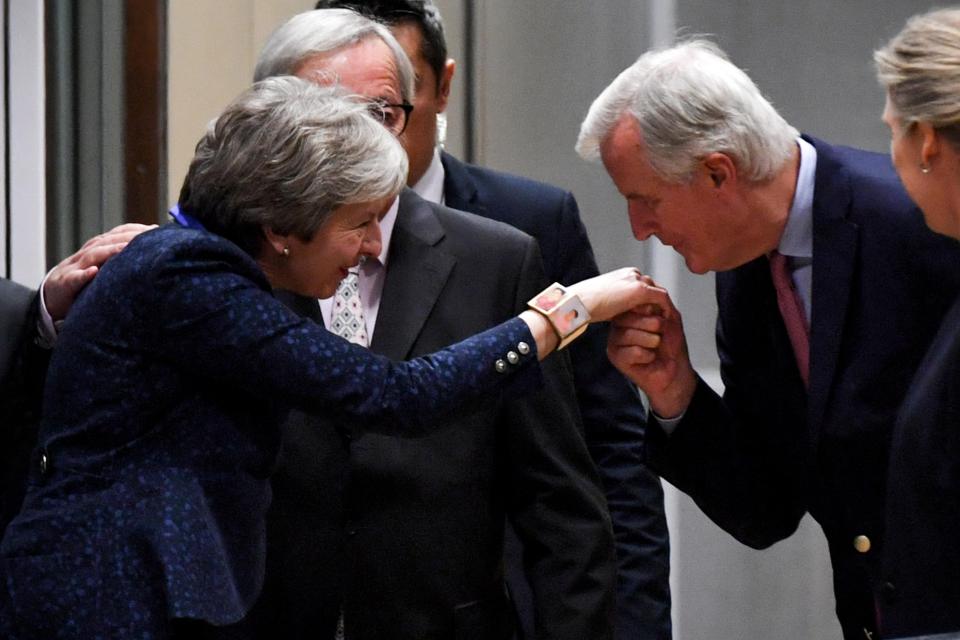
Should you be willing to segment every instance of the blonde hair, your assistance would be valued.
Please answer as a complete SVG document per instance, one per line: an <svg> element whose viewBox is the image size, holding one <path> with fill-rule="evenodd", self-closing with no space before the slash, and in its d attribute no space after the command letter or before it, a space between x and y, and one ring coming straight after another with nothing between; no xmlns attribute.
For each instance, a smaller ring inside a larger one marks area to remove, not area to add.
<svg viewBox="0 0 960 640"><path fill-rule="evenodd" d="M960 152L960 7L935 10L914 16L908 20L904 28L885 46L873 53L879 81L885 88L898 117L905 126L926 121L947 138L956 149Z"/></svg>

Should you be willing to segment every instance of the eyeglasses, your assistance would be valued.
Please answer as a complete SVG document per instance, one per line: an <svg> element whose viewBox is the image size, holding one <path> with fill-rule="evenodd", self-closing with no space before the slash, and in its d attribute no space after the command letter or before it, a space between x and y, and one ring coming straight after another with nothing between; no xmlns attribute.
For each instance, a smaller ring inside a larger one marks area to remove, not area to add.
<svg viewBox="0 0 960 640"><path fill-rule="evenodd" d="M401 135L405 130L409 121L409 117L414 108L412 104L406 103L396 104L386 103L377 99L368 103L368 110L371 116L381 123L396 136Z"/></svg>

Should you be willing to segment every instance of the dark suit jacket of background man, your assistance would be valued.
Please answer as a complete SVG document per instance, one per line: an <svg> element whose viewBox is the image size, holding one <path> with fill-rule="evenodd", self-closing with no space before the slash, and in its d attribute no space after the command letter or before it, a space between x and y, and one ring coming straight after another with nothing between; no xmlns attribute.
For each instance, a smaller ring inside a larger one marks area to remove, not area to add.
<svg viewBox="0 0 960 640"><path fill-rule="evenodd" d="M883 637L904 637L960 631L960 550L957 545L960 528L960 301L958 297L920 367L902 407L894 432L887 493L886 539L881 588L885 596L880 607Z"/></svg>
<svg viewBox="0 0 960 640"><path fill-rule="evenodd" d="M617 612L617 638L664 640L671 638L669 575L669 548L661 482L647 467L643 458L645 415L636 390L610 363L606 355L607 325L595 325L569 349L575 379L577 398L585 429L587 444L603 483L615 532L618 561ZM599 273L573 194L550 185L464 163L443 152L445 205L509 224L535 237L540 247L548 280L571 284ZM522 600L528 592L518 571L510 571L517 563L508 564L511 589L521 602L520 611L529 636L532 608Z"/></svg>
<svg viewBox="0 0 960 640"><path fill-rule="evenodd" d="M960 251L954 242L930 232L899 182L887 156L827 144L810 138L818 153L813 206L813 264L809 394L805 392L777 303L766 257L717 275L718 322L717 335L725 393L722 400L701 381L683 420L668 439L659 428L649 430L648 451L655 470L692 497L713 520L745 544L761 549L791 535L807 511L822 525L830 548L838 615L846 638L862 640L875 626L875 602L885 597L880 576L887 467L893 421L913 374L960 287ZM855 549L854 538L867 535L872 547L865 554Z"/></svg>
<svg viewBox="0 0 960 640"><path fill-rule="evenodd" d="M519 401L494 403L481 411L459 415L437 433L417 439L353 434L316 427L317 418L302 417L286 427L280 468L274 479L274 504L268 530L268 580L258 619L264 625L261 637L331 638L342 600L348 640L459 638L502 640L512 637L515 616L503 583L503 533L508 516L525 543L527 569L535 587L542 636L559 639L611 638L615 575L613 539L602 490L583 440L568 365L562 354L544 361L547 388ZM397 360L427 353L514 315L545 285L537 243L514 228L426 202L408 189L402 196L391 242L387 274L371 349ZM316 301L299 298L292 303L319 320Z"/></svg>
<svg viewBox="0 0 960 640"><path fill-rule="evenodd" d="M43 382L49 352L34 343L39 308L37 292L5 279L0 279L0 425L0 520L0 535L20 506L28 458L36 439Z"/></svg>

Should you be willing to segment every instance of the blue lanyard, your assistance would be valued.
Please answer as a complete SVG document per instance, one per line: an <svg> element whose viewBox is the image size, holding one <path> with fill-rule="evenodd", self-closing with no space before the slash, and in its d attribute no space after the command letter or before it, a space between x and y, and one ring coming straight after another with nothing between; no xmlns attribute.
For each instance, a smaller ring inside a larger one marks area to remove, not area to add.
<svg viewBox="0 0 960 640"><path fill-rule="evenodd" d="M169 211L169 215L179 224L184 227L192 229L205 230L205 227L194 217L180 210L179 204L175 204Z"/></svg>

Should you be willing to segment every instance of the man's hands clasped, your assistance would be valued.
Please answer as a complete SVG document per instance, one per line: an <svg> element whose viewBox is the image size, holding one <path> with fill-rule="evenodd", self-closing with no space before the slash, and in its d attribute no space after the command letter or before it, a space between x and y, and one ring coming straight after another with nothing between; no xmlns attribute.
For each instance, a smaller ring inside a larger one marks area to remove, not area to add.
<svg viewBox="0 0 960 640"><path fill-rule="evenodd" d="M608 341L608 355L612 363L647 395L652 409L658 416L670 418L683 414L692 399L697 383L696 375L690 361L681 316L664 288L659 287L648 275L637 275L640 285L629 299L637 301L632 307L621 311L611 318L611 328ZM638 273L637 269L620 270Z"/></svg>

